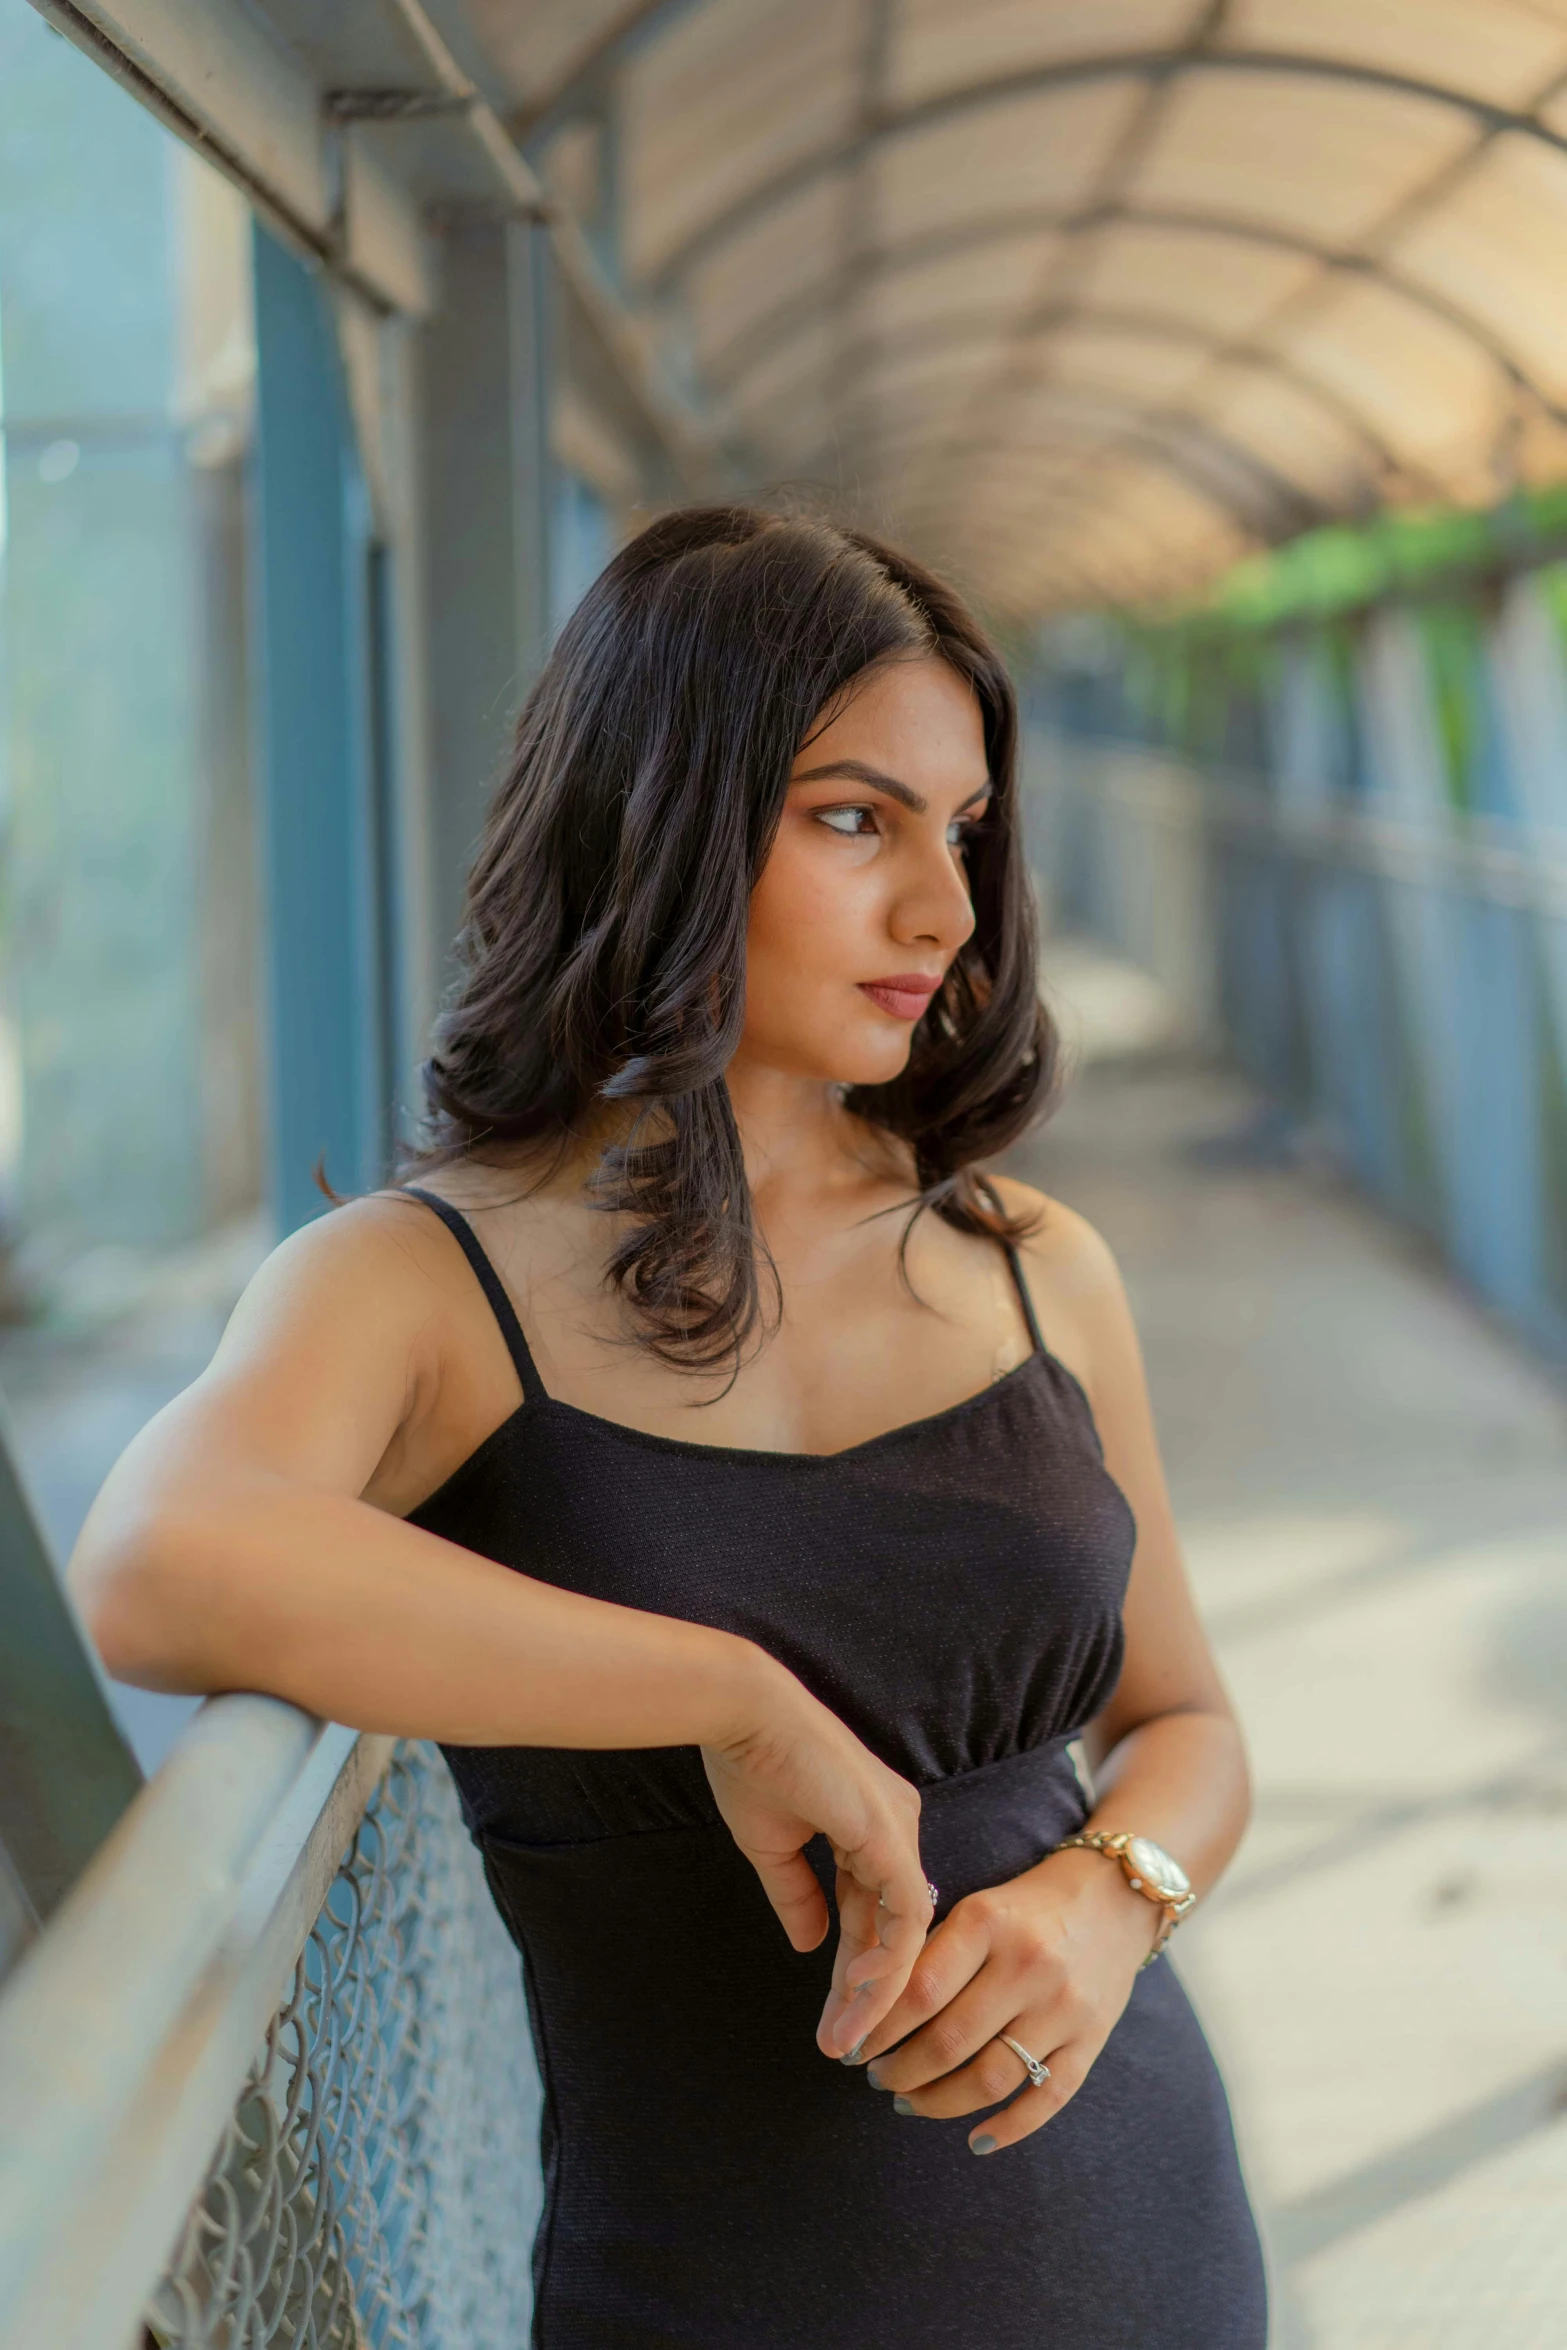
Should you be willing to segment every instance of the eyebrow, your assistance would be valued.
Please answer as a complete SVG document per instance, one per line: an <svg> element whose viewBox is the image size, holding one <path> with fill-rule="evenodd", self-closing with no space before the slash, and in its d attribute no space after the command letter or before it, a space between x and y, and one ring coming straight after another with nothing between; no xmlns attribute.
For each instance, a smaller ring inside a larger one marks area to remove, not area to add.
<svg viewBox="0 0 1567 2350"><path fill-rule="evenodd" d="M830 762L795 775L792 780L798 784L835 777L856 781L882 792L917 815L927 813L929 804L925 797L901 780L854 758ZM994 791L992 781L988 777L970 793L961 806L967 808L977 799Z"/></svg>

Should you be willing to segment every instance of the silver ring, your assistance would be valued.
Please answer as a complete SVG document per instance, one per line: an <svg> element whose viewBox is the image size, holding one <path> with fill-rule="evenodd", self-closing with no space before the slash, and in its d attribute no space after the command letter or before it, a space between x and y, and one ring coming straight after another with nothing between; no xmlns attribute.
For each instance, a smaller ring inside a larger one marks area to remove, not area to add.
<svg viewBox="0 0 1567 2350"><path fill-rule="evenodd" d="M1039 2089L1051 2078L1050 2069L1044 2061L1033 2056L1018 2041L1007 2034L1001 2033L995 2037L1010 2049L1025 2066L1030 2086Z"/></svg>
<svg viewBox="0 0 1567 2350"><path fill-rule="evenodd" d="M926 1883L926 1891L933 1908L939 1903L939 1888L927 1878Z"/></svg>

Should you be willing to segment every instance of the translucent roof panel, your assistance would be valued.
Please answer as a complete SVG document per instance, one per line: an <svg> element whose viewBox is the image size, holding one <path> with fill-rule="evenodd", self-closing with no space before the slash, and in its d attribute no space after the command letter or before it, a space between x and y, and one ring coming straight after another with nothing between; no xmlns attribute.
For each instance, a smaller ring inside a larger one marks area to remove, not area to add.
<svg viewBox="0 0 1567 2350"><path fill-rule="evenodd" d="M880 141L867 166L872 179L878 235L930 233L1006 211L1030 209L1059 214L1091 198L1098 173L1126 128L1137 99L1137 86L1121 78L1073 90L997 99Z"/></svg>
<svg viewBox="0 0 1567 2350"><path fill-rule="evenodd" d="M1393 462L1380 437L1369 434L1364 421L1314 378L1290 375L1258 362L1229 362L1208 387L1202 408L1217 430L1251 452L1329 512L1362 511L1374 502Z"/></svg>
<svg viewBox="0 0 1567 2350"><path fill-rule="evenodd" d="M854 13L829 0L747 0L745 7L703 6L678 12L664 38L638 49L625 69L618 118L622 168L637 200L626 208L622 232L627 267L634 276L652 273L694 232L763 185L815 158L845 136L855 117ZM715 120L713 99L721 93L721 112Z"/></svg>
<svg viewBox="0 0 1567 2350"><path fill-rule="evenodd" d="M1564 0L845 0L445 0L462 11L514 127L591 225L645 344L721 437L736 476L762 492L787 481L951 561L1001 613L1023 617L1070 593L1149 594L1328 516L1363 514L1374 501L1483 501L1567 473L1567 3Z"/></svg>
<svg viewBox="0 0 1567 2350"><path fill-rule="evenodd" d="M1459 155L1468 134L1467 118L1449 107L1420 96L1264 70L1238 74L1194 70L1174 93L1132 193L1145 204L1252 218L1322 239L1345 240L1361 235Z"/></svg>
<svg viewBox="0 0 1567 2350"><path fill-rule="evenodd" d="M889 335L915 328L938 331L984 315L1003 322L1017 319L1026 300L1061 253L1061 240L1046 228L984 238L983 265L976 267L976 249L970 246L943 257L897 265L887 262L876 268L858 294L858 305L866 328Z"/></svg>
<svg viewBox="0 0 1567 2350"><path fill-rule="evenodd" d="M1233 0L1226 16L1222 44L1236 50L1267 50L1328 60L1351 58L1365 67L1453 86L1504 107L1527 107L1567 65L1567 14L1521 0L1357 0Z"/></svg>
<svg viewBox="0 0 1567 2350"><path fill-rule="evenodd" d="M1220 342L1244 338L1319 274L1313 257L1282 245L1160 223L1141 224L1135 216L1094 232L1084 255L1083 297L1090 311L1173 319Z"/></svg>
<svg viewBox="0 0 1567 2350"><path fill-rule="evenodd" d="M1316 315L1279 336L1285 350L1338 392L1402 461L1428 468L1433 489L1438 489L1444 472L1463 463L1465 450L1487 446L1505 420L1509 404L1509 385L1486 352L1442 320L1382 285L1359 283L1339 287Z"/></svg>
<svg viewBox="0 0 1567 2350"><path fill-rule="evenodd" d="M1463 204L1438 207L1415 222L1389 248L1403 272L1442 298L1455 303L1493 335L1499 348L1525 363L1538 383L1553 395L1567 400L1567 344L1561 298L1543 300L1545 287L1567 288L1567 156L1517 134L1495 139L1470 173Z"/></svg>
<svg viewBox="0 0 1567 2350"><path fill-rule="evenodd" d="M824 282L824 262L834 281L841 264L845 226L845 174L823 173L773 207L752 227L726 241L690 272L681 300L698 353L714 367L716 381L728 380L746 361L746 345L759 337L752 359L770 357L781 316L783 339L834 306L834 284Z"/></svg>
<svg viewBox="0 0 1567 2350"><path fill-rule="evenodd" d="M905 0L890 49L889 96L905 107L940 95L954 85L1014 77L1077 61L1176 47L1189 36L1198 13L1191 0L1124 0L1122 5L1106 6L1103 0L1061 0L1059 5L1040 6L1036 0L968 0L959 8L949 0Z"/></svg>

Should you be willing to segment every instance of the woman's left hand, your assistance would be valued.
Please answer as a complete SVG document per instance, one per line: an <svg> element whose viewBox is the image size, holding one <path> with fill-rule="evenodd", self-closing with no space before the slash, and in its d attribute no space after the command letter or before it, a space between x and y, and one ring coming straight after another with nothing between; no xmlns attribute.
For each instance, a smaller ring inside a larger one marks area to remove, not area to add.
<svg viewBox="0 0 1567 2350"><path fill-rule="evenodd" d="M1097 1852L1056 1853L1016 1880L967 1896L932 1933L900 1998L862 2047L872 2086L895 2095L899 2113L948 2120L1014 2100L969 2135L973 2152L987 2155L1019 2141L1053 2117L1079 2089L1127 2003L1135 1977L1163 1928L1163 1911L1130 1888L1119 1865ZM1020 2059L997 2037L1004 2032L1050 2066L1049 2082L1016 2096L1027 2076Z"/></svg>

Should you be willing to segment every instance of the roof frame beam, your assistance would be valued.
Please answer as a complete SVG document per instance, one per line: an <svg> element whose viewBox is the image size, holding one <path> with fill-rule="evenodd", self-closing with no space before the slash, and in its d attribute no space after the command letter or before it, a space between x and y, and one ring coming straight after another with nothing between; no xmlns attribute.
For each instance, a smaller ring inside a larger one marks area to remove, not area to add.
<svg viewBox="0 0 1567 2350"><path fill-rule="evenodd" d="M403 28L418 81L371 90L321 89L284 39L269 37L265 9L241 0L32 0L41 15L231 181L292 249L316 261L377 315L429 313L436 299L430 219L375 145L376 126L423 115L459 121L487 167L498 213L546 222L557 264L646 425L691 493L705 496L742 480L741 468L655 363L623 300L606 278L573 215L546 191L483 95L462 69L420 0L385 0L386 17Z"/></svg>
<svg viewBox="0 0 1567 2350"><path fill-rule="evenodd" d="M1382 208L1380 218L1358 239L1356 249L1370 256L1383 248L1390 237L1422 217L1458 185L1506 127L1526 122L1558 148L1567 144L1538 120L1540 109L1559 93L1567 77L1559 63L1556 71L1534 91L1527 109L1498 109L1486 102L1461 148ZM1256 339L1275 343L1290 326L1320 309L1334 287L1332 273L1318 266L1306 285L1274 304ZM1025 311L1005 353L969 406L1004 403L1020 385L1019 339L1029 322ZM1210 369L1225 364L1222 351L1210 363Z"/></svg>
<svg viewBox="0 0 1567 2350"><path fill-rule="evenodd" d="M1373 421L1352 401L1313 372L1267 348L1193 326L1165 314L1069 301L1031 326L1030 338L1040 340L1079 326L1160 341L1274 375L1331 415L1371 457L1374 471L1421 480L1437 495L1442 487L1417 461L1399 456L1384 439ZM983 326L971 335L955 334L938 320L898 338L864 341L844 357L852 367L866 353L903 359L929 347L956 350L970 342L983 347L994 338Z"/></svg>
<svg viewBox="0 0 1567 2350"><path fill-rule="evenodd" d="M1567 155L1567 138L1528 111L1506 108L1461 87L1347 58L1284 50L1168 47L1073 58L940 91L907 107L886 110L878 119L789 163L686 236L639 290L655 297L669 296L699 261L822 176L860 162L870 150L919 130L1022 98L1119 79L1150 82L1210 74L1283 76L1360 87L1427 101L1468 117L1488 137L1511 131Z"/></svg>
<svg viewBox="0 0 1567 2350"><path fill-rule="evenodd" d="M1295 255L1334 273L1378 284L1445 324L1480 349L1531 399L1567 426L1567 405L1554 400L1495 332L1455 302L1372 255L1320 242L1303 234L1222 212L1121 202L1092 213L1050 209L1023 209L952 229L929 232L882 249L872 259L874 275L892 275L1037 232L1076 236L1115 226L1196 234ZM718 352L703 361L703 379L719 392L732 386L797 333L809 327L821 306L816 288L774 305Z"/></svg>
<svg viewBox="0 0 1567 2350"><path fill-rule="evenodd" d="M1227 466L1249 455L1222 435L1200 436L1168 435L1159 430L1160 419L1146 416L1115 436L1113 447L1167 472L1212 509L1224 515L1251 538L1274 544L1324 518L1323 512L1297 499L1283 480L1258 466L1260 497L1254 501L1228 477ZM1102 444L1094 455L1109 454L1109 444Z"/></svg>
<svg viewBox="0 0 1567 2350"><path fill-rule="evenodd" d="M994 435L964 441L955 452L964 459L993 454L1015 459L1088 441L1096 451L1138 444L1168 460L1167 470L1180 470L1183 479L1255 536L1272 540L1332 518L1332 510L1301 485L1281 474L1245 444L1179 407L1142 408L1118 392L1097 398L1099 415L1109 422L1110 430L1097 435L1089 423L1027 441ZM1228 472L1251 481L1261 496L1243 500L1231 492L1219 496L1214 468L1192 460L1192 450L1201 450ZM819 477L834 453L820 448L784 478ZM910 427L896 426L867 445L894 453Z"/></svg>
<svg viewBox="0 0 1567 2350"><path fill-rule="evenodd" d="M731 454L718 445L704 418L694 411L651 359L617 288L612 285L570 208L549 195L518 148L512 134L458 63L420 0L389 0L390 9L403 23L422 54L439 89L460 104L474 139L510 203L520 214L543 219L559 269L637 405L687 488L701 493L717 480L733 487L741 473Z"/></svg>
<svg viewBox="0 0 1567 2350"><path fill-rule="evenodd" d="M1168 123L1172 102L1192 69L1224 33L1232 0L1197 0L1169 66L1149 74L1094 167L1083 193L1083 208L1090 213L1127 197ZM987 378L966 405L996 403L1011 394L1021 397L1028 384L1031 358L1038 346L1034 326L1079 300L1094 257L1087 239L1061 240L1048 248L1030 299L998 336ZM914 459L912 489L924 475L944 473L948 446L955 436L950 429Z"/></svg>
<svg viewBox="0 0 1567 2350"><path fill-rule="evenodd" d="M991 545L1006 545L1026 532L1034 537L1049 531L1056 517L1069 518L1086 507L1091 510L1107 471L1119 457L1145 457L1140 427L1135 420L1132 429L1111 429L1089 452L1085 463L1046 482L1043 503L1031 513L1011 512L1000 529L987 533ZM1156 591L1145 582L1134 591L1137 596L1180 592L1184 584L1198 585L1207 568L1201 560L1182 571L1174 548L1161 566L1170 576ZM947 500L935 496L916 509L923 521L940 520L951 510ZM991 444L999 451L1008 451L1011 445L999 437ZM1164 551L1151 541L1151 552L1157 566ZM977 439L965 453L983 454L983 446ZM1229 516L1246 527L1244 518L1231 506ZM1121 601L1133 600L1130 593L1121 593ZM1218 510L1219 501L1209 500Z"/></svg>
<svg viewBox="0 0 1567 2350"><path fill-rule="evenodd" d="M533 151L580 111L600 104L607 80L637 48L655 36L667 22L686 12L697 0L628 0L628 4L585 46L555 85L514 110L506 119L511 134Z"/></svg>
<svg viewBox="0 0 1567 2350"><path fill-rule="evenodd" d="M1037 611L1041 588L1057 608L1084 599L1125 605L1198 585L1210 567L1203 558L1182 560L1180 552L1166 542L1147 540L1144 564L1130 569L1124 547L1109 547L1092 532L1101 487L1092 471L1061 482L1047 512L1068 517L1076 535L1079 515L1087 518L1088 536L1074 535L1069 544L1043 542L1044 522L1009 516L1006 526L983 528L976 534L978 545L1002 557L1023 545L1023 578L1031 584L1026 595L1011 602L1011 609ZM1104 517L1120 538L1119 516Z"/></svg>

